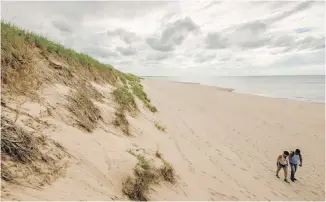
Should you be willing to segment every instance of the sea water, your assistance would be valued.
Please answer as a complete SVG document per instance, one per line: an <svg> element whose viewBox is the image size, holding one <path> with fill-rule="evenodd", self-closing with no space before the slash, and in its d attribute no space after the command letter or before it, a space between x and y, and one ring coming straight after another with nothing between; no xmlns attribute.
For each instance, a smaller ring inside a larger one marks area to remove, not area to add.
<svg viewBox="0 0 326 202"><path fill-rule="evenodd" d="M264 96L268 97L281 98L301 100L320 103L325 103L325 75L299 75L297 76L233 76L197 77L160 77L160 79L165 79L182 82L194 82L199 83L205 85L221 87L230 88L234 89L234 92Z"/></svg>

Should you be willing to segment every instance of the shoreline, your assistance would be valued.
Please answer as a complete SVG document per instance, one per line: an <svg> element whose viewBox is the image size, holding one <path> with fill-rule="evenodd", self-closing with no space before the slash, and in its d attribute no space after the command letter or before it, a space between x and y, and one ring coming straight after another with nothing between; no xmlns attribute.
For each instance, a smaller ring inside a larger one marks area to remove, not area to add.
<svg viewBox="0 0 326 202"><path fill-rule="evenodd" d="M144 80L152 80L157 81L155 80L162 81L177 83L193 85L197 85L209 87L213 87L221 91L223 91L235 93L239 94L256 96L260 97L276 99L296 101L301 102L317 104L326 105L325 99L324 101L311 100L306 98L297 98L283 97L279 97L272 95L265 94L259 93L250 93L238 91L234 88L223 87L219 86L213 85L204 84L199 82L194 82L182 81L170 80L166 77L141 77L143 81ZM156 79L156 78L160 78L161 79Z"/></svg>

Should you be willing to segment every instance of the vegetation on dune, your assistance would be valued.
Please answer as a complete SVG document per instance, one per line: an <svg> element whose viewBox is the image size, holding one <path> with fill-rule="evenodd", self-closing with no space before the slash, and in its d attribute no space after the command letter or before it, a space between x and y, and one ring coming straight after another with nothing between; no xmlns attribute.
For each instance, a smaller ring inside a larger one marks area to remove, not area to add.
<svg viewBox="0 0 326 202"><path fill-rule="evenodd" d="M166 132L166 128L159 123L157 122L154 123L154 124L157 129L163 132Z"/></svg>
<svg viewBox="0 0 326 202"><path fill-rule="evenodd" d="M112 66L103 64L94 59L88 55L83 53L78 53L72 49L66 48L61 44L50 41L44 37L28 31L21 29L16 26L2 21L1 24L1 33L2 65L7 64L4 66L14 68L23 64L27 64L31 59L31 54L28 53L28 48L36 47L40 49L43 55L48 55L52 54L57 56L66 61L67 63L76 68L81 67L85 70L89 77L98 82L104 81L112 84L116 84L119 75L119 71L113 68ZM79 73L81 74L86 72L84 71L76 71L77 75Z"/></svg>
<svg viewBox="0 0 326 202"><path fill-rule="evenodd" d="M115 118L113 122L113 123L116 127L120 127L122 131L125 135L129 136L131 135L129 125L129 123L127 119L125 114L121 108L119 108L115 113Z"/></svg>
<svg viewBox="0 0 326 202"><path fill-rule="evenodd" d="M18 126L12 121L3 116L1 118L1 154L2 158L1 167L1 177L5 182L16 183L20 183L20 181L28 181L30 185L40 186L50 182L57 177L63 174L65 170L65 166L62 165L61 160L67 155L63 147L58 143L52 140L47 139L45 136L37 136L36 134L29 132Z"/></svg>
<svg viewBox="0 0 326 202"><path fill-rule="evenodd" d="M74 116L79 127L83 128L84 129L89 132L91 132L96 128L98 120L102 119L100 111L89 98L87 94L80 89L76 91L70 92L70 94L68 97L68 101L69 101L66 107Z"/></svg>
<svg viewBox="0 0 326 202"><path fill-rule="evenodd" d="M107 64L103 64L84 53L79 53L60 44L51 41L42 36L20 28L7 22L1 21L1 72L2 102L12 95L33 98L38 95L39 90L44 83L63 83L72 89L68 95L66 107L74 117L77 125L91 133L97 126L98 121L102 119L100 111L92 100L101 102L104 96L95 89L92 83L109 84L116 88L112 94L118 107L115 113L116 118L112 124L119 126L124 134L131 135L129 124L126 113L136 114L139 110L136 102L136 98L142 101L145 107L153 112L157 111L144 91L140 78L132 74L122 72ZM1 171L1 178L7 182L19 182L20 178L23 182L28 182L29 178L39 186L60 175L65 166L57 163L67 156L64 148L54 141L43 136L37 136L39 131L30 133L19 127L11 121L2 116L1 123L1 148L2 154ZM126 181L125 193L131 198L139 200L148 200L147 194L150 184L155 182L158 177L162 178L162 172L152 168L144 158L138 157L138 163L134 171L136 179L131 179Z"/></svg>
<svg viewBox="0 0 326 202"><path fill-rule="evenodd" d="M126 86L121 86L123 87L119 87L113 91L113 95L117 104L123 111L134 112L137 110L138 110L136 102L133 95L130 91Z"/></svg>
<svg viewBox="0 0 326 202"><path fill-rule="evenodd" d="M176 182L175 172L174 169L171 164L166 161L161 157L161 158L163 162L164 163L162 167L159 168L160 175L162 176L165 181L172 183L172 184Z"/></svg>
<svg viewBox="0 0 326 202"><path fill-rule="evenodd" d="M157 108L151 104L151 102L144 90L142 84L141 85L140 80L136 81L134 81L130 82L131 88L133 92L143 103L150 111L154 113L157 112Z"/></svg>
<svg viewBox="0 0 326 202"><path fill-rule="evenodd" d="M153 184L158 184L161 180L174 184L172 183L176 183L175 172L172 166L167 162L163 158L162 154L157 150L155 156L162 160L164 165L159 168L156 168L150 164L150 162L145 157L141 155L137 155L131 152L130 153L138 158L138 162L134 168L134 178L128 176L123 183L122 192L132 200L139 201L145 201L150 200L148 194L149 196L150 186Z"/></svg>
<svg viewBox="0 0 326 202"><path fill-rule="evenodd" d="M37 94L36 89L40 87L43 82L53 80L50 75L42 75L40 68L36 68L33 54L37 53L42 55L46 58L53 57L57 58L69 65L69 70L64 70L67 71L54 76L55 79L59 75L59 80L63 81L65 84L70 82L70 80L76 80L71 87L74 88L80 84L79 80L93 81L99 83L108 83L117 87L113 94L114 98L118 105L114 125L120 126L125 134L130 134L128 121L125 112L136 113L138 109L134 96L141 100L146 108L153 112L157 112L156 107L152 105L141 84L141 79L133 74L125 73L113 68L111 65L103 64L84 53L78 53L74 50L65 47L58 43L53 42L40 35L21 29L16 26L3 21L1 23L1 60L2 86L5 93L14 93L20 95L28 95ZM87 95L97 100L101 101L102 97L91 85L86 85ZM92 129L85 119L80 125L91 131ZM80 107L76 101L73 108ZM49 61L55 68L57 66ZM77 110L71 110L74 114ZM73 73L77 77L72 77ZM92 117L89 121L93 121Z"/></svg>
<svg viewBox="0 0 326 202"><path fill-rule="evenodd" d="M117 126L120 126L125 135L130 135L129 123L124 112L128 112L135 116L139 110L135 100L135 96L143 102L145 107L146 107L153 112L157 112L156 107L151 104L149 99L147 95L144 91L143 87L140 82L140 78L135 76L131 74L124 74L121 78L126 79L121 81L125 84L117 88L112 93L116 102L118 105L115 119L113 123Z"/></svg>

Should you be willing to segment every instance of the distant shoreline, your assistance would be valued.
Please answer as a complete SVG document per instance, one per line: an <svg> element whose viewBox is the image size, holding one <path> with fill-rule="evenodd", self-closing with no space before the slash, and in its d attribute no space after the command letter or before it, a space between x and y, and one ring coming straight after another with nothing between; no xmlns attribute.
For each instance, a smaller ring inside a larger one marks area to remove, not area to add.
<svg viewBox="0 0 326 202"><path fill-rule="evenodd" d="M275 99L282 99L310 103L321 104L325 105L325 100L323 101L312 100L304 97L298 97L294 98L290 97L283 97L266 93L258 93L242 92L234 88L224 87L212 84L206 84L198 82L184 81L179 81L171 79L172 78L178 78L178 77L158 76L144 76L140 78L143 79L156 80L160 80L165 81L176 83L186 84L193 85L198 85L217 88L217 90L229 92L234 92L232 93L251 95ZM325 76L323 75L304 75L307 76ZM296 76L302 76L300 75L293 75ZM225 78L229 77L231 76L227 76ZM264 77L266 76L261 76Z"/></svg>

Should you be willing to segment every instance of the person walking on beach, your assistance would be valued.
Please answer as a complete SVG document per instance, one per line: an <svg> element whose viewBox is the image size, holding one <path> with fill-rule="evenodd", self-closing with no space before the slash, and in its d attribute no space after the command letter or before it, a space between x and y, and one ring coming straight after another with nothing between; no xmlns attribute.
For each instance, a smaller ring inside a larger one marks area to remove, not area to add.
<svg viewBox="0 0 326 202"><path fill-rule="evenodd" d="M297 180L295 177L295 173L297 169L298 164L301 168L302 164L302 160L301 151L298 149L297 148L294 152L292 151L289 157L291 172L291 176L290 178L293 183L296 179Z"/></svg>
<svg viewBox="0 0 326 202"><path fill-rule="evenodd" d="M287 171L288 163L288 159L289 153L288 151L284 151L283 154L278 156L277 161L277 166L276 177L280 178L278 174L281 169L282 168L283 168L284 174L284 181L289 183L289 181L287 179L288 169Z"/></svg>

